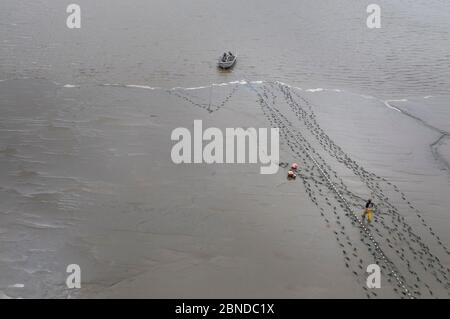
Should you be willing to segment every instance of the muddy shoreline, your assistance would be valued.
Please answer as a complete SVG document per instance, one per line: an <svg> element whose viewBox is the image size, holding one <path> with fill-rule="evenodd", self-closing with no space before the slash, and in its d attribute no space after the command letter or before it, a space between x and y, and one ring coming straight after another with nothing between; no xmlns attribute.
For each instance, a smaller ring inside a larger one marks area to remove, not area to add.
<svg viewBox="0 0 450 319"><path fill-rule="evenodd" d="M408 298L407 291L417 298L448 297L448 289L448 200L445 195L449 188L448 180L428 149L436 133L374 99L343 92L295 88L278 82L238 81L192 89L155 90L144 87L66 87L43 80L14 80L1 82L3 116L0 126L2 132L0 160L3 168L0 194L2 198L1 259L2 278L0 288L4 297L93 298L97 297L144 298ZM175 127L190 127L195 119L202 119L207 127L279 127L281 141L280 162L297 162L300 166L299 176L293 181L286 180L286 168L281 167L275 175L260 175L259 165L250 164L172 164L170 133ZM83 272L83 287L77 291L65 289L65 269L68 263L79 263ZM360 214L368 196L376 202L375 220L366 233L352 216ZM366 266L374 262L382 268L382 288L375 291L366 289ZM389 261L383 261L374 243L379 246ZM393 268L402 280L396 280L390 272ZM329 179L338 191L330 188Z"/></svg>

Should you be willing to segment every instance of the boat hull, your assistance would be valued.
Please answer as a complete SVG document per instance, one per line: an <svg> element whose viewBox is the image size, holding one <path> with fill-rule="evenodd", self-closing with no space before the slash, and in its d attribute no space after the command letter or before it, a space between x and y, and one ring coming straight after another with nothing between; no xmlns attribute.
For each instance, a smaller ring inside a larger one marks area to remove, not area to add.
<svg viewBox="0 0 450 319"><path fill-rule="evenodd" d="M236 55L233 60L224 62L220 59L219 58L218 67L222 69L227 69L232 68L235 64L237 59Z"/></svg>

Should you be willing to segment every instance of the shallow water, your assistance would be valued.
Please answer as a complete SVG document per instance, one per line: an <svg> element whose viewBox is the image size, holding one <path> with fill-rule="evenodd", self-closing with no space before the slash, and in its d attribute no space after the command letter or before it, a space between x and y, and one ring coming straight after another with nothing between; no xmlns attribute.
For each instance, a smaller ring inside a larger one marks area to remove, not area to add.
<svg viewBox="0 0 450 319"><path fill-rule="evenodd" d="M2 42L0 54L0 79L25 76L42 77L65 84L115 83L170 87L179 86L190 87L244 78L251 79L278 80L295 85L311 87L350 88L361 93L393 98L415 95L449 94L450 73L449 60L450 4L445 1L377 1L382 9L382 28L373 30L366 28L366 3L361 1L298 1L228 1L225 8L221 2L204 0L196 2L155 0L151 1L135 0L126 3L116 0L77 1L82 9L82 27L78 31L65 28L65 5L54 0L20 1L2 1L0 38ZM239 56L239 67L230 73L216 71L216 58L226 49L235 51Z"/></svg>

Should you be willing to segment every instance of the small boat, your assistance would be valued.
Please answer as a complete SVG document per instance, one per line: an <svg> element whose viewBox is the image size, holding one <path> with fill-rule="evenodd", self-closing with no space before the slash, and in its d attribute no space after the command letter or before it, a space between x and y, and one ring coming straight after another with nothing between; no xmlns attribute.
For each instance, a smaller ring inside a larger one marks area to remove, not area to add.
<svg viewBox="0 0 450 319"><path fill-rule="evenodd" d="M237 59L237 56L230 53L224 53L219 59L218 63L218 67L224 69L228 69L234 66L235 63Z"/></svg>

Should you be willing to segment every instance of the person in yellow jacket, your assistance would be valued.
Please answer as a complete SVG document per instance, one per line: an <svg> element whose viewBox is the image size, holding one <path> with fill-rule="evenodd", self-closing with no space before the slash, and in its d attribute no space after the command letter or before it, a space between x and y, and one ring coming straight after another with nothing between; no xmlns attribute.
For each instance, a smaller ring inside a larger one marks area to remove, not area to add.
<svg viewBox="0 0 450 319"><path fill-rule="evenodd" d="M373 217L373 207L374 205L371 199L368 199L365 206L365 210L362 216L363 221L364 221L366 216L369 223L372 221Z"/></svg>

